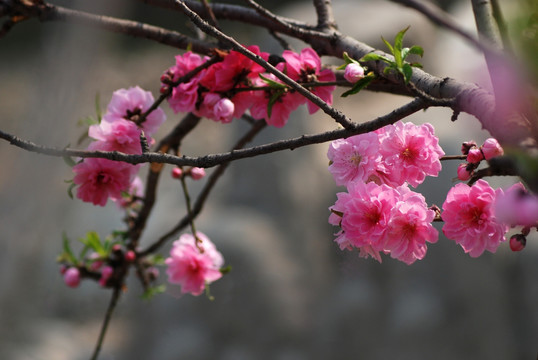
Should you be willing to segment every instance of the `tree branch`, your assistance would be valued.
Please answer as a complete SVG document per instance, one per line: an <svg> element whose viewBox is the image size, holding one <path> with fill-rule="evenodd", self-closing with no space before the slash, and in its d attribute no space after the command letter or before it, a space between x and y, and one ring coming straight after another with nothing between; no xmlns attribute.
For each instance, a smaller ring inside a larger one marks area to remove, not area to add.
<svg viewBox="0 0 538 360"><path fill-rule="evenodd" d="M317 28L323 31L333 30L337 29L336 21L335 21L333 13L332 8L331 0L313 0L314 5L316 12L318 21Z"/></svg>

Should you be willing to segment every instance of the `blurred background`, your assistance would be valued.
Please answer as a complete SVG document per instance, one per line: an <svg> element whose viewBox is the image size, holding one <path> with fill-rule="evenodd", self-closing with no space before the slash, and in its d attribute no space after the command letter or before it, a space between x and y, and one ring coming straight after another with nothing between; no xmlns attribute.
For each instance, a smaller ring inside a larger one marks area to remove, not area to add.
<svg viewBox="0 0 538 360"><path fill-rule="evenodd" d="M469 258L457 244L443 237L429 248L425 259L410 266L385 256L383 264L359 258L357 252L342 252L333 241L335 229L326 222L338 191L327 168L327 143L235 162L212 193L196 225L214 241L233 271L210 287L216 301L180 294L179 288L172 286L149 302L141 299L142 289L133 276L116 310L99 359L215 359L230 360L253 359L301 360L312 359L535 359L538 349L537 268L538 242L535 235L520 254L511 252L507 243L501 245L496 254L486 253L477 259ZM55 259L61 251L62 232L74 240L95 229L102 236L123 228L123 215L113 203L104 208L68 198L66 181L74 176L61 159L26 152L1 141L0 154L0 358L17 360L50 359L87 359L92 352L111 293L88 280L75 290L65 287ZM85 129L77 125L79 119L95 114L94 99L98 93L104 110L114 90L138 85L158 96L160 74L173 64L178 50L143 40L63 23L42 23L32 20L14 27L0 42L0 129L43 145L62 147L75 143ZM425 49L424 70L440 77L448 76L489 87L483 56L454 36L436 27L417 13L387 1L332 0L339 30L382 50L381 35L391 40L398 31L411 24L404 45L419 44ZM185 17L175 12L152 8L138 1L56 1L62 5L191 32ZM430 109L406 119L415 123L432 122L446 154L458 154L462 142L473 139L479 143L488 137L476 119L464 114L453 124L450 110ZM162 178L156 206L141 242L146 246L173 227L185 212L180 184L169 176L170 166ZM238 120L227 126L206 120L184 141L183 154L196 155L227 151L248 127ZM337 89L334 106L358 122L368 121L410 101L398 96L362 92L352 98L340 98ZM284 129L265 129L254 144L335 129L336 123L321 112L309 117L304 107L293 114ZM280 54L279 44L263 29L223 21L222 27L244 44L259 44L263 51ZM440 178L430 178L417 189L424 193L429 204L441 205L456 176L457 162L444 163ZM315 13L310 1L261 1L279 15L315 23ZM475 32L470 2L446 1L442 4L465 29ZM182 119L164 105L168 119L157 136L157 140ZM507 18L518 20L514 2L501 2ZM513 178L491 179L492 186L511 185ZM201 183L191 183L192 196L200 189ZM297 51L306 45L291 41ZM166 282L165 270L161 269L160 282ZM340 60L322 59L339 65ZM165 257L171 244L161 251Z"/></svg>

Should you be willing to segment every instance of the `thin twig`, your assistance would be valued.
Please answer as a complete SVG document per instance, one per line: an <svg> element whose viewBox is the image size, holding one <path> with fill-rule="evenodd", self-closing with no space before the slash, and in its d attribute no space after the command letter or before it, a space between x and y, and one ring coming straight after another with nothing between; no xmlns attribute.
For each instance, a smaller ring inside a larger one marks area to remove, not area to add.
<svg viewBox="0 0 538 360"><path fill-rule="evenodd" d="M181 219L177 225L144 250L139 253L145 255L153 253L166 243L169 239L180 231L194 220L202 210L206 200L217 182L231 162L227 162L222 164L212 172L202 190L198 196L192 209L185 217ZM235 145L232 150L232 152L242 148L256 136L267 125L263 122L255 122L252 127Z"/></svg>
<svg viewBox="0 0 538 360"><path fill-rule="evenodd" d="M105 316L100 332L94 351L92 355L91 360L97 360L100 351L108 328L109 324L118 301L121 294L121 285L115 285L112 296L108 307Z"/></svg>
<svg viewBox="0 0 538 360"><path fill-rule="evenodd" d="M190 19L194 23L203 31L209 35L214 37L223 42L229 44L232 48L258 64L281 80L307 99L311 101L345 128L351 128L354 126L352 121L342 113L329 105L319 97L309 91L267 62L259 56L248 50L234 39L220 31L206 22L186 5L183 0L175 0L177 4Z"/></svg>

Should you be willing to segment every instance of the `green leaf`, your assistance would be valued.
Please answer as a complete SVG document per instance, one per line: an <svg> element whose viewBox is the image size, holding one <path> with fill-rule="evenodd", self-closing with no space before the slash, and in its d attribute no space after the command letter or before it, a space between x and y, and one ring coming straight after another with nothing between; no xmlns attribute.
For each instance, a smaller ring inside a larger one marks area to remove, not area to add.
<svg viewBox="0 0 538 360"><path fill-rule="evenodd" d="M222 268L221 267L219 271L224 275L230 273L232 269L231 265L229 265L227 266Z"/></svg>
<svg viewBox="0 0 538 360"><path fill-rule="evenodd" d="M284 93L285 91L285 89L280 89L272 94L271 98L269 100L267 107L267 112L269 119L271 116L272 112L272 108L273 106Z"/></svg>
<svg viewBox="0 0 538 360"><path fill-rule="evenodd" d="M371 81L375 79L375 75L371 73L366 76L360 80L356 82L352 88L341 95L342 97L346 97L357 93L370 84Z"/></svg>
<svg viewBox="0 0 538 360"><path fill-rule="evenodd" d="M62 157L65 163L70 167L72 167L76 165L77 163L70 157L68 156L64 156Z"/></svg>
<svg viewBox="0 0 538 360"><path fill-rule="evenodd" d="M68 188L67 191L68 196L72 199L74 199L73 193L73 189L77 186L76 185L75 183L71 181L71 183Z"/></svg>
<svg viewBox="0 0 538 360"><path fill-rule="evenodd" d="M382 35L381 38L382 40L389 49L389 50L393 55L394 53L394 49L392 45L385 39L384 39Z"/></svg>
<svg viewBox="0 0 538 360"><path fill-rule="evenodd" d="M395 62L398 68L402 67L403 61L402 54L403 38L405 34L405 32L409 29L409 25L408 27L402 30L395 36L394 43L394 47L393 54L395 58Z"/></svg>
<svg viewBox="0 0 538 360"><path fill-rule="evenodd" d="M381 55L374 53L369 53L365 55L358 61L364 62L369 61L376 61L380 60L385 62L387 63L391 63L392 61L385 57Z"/></svg>
<svg viewBox="0 0 538 360"><path fill-rule="evenodd" d="M154 287L150 287L141 295L142 299L146 300L150 300L156 295L162 293L164 293L166 289L166 285L162 284Z"/></svg>
<svg viewBox="0 0 538 360"><path fill-rule="evenodd" d="M410 64L406 63L404 63L402 68L401 71L404 76L405 83L407 84L411 78L412 74L412 68Z"/></svg>
<svg viewBox="0 0 538 360"><path fill-rule="evenodd" d="M417 45L415 45L410 48L409 49L408 54L419 55L417 56L423 57L424 51L422 47Z"/></svg>
<svg viewBox="0 0 538 360"><path fill-rule="evenodd" d="M259 74L259 77L272 88L275 89L286 89L287 87L286 85L275 81L270 79L266 77L261 74Z"/></svg>
<svg viewBox="0 0 538 360"><path fill-rule="evenodd" d="M77 263L76 257L73 252L70 246L70 241L64 231L62 234L63 253L61 256L62 260L64 260L74 265L78 264Z"/></svg>
<svg viewBox="0 0 538 360"><path fill-rule="evenodd" d="M91 231L87 233L85 238L81 238L78 240L102 256L106 256L108 254L106 250L103 246L100 241L100 238L97 232L93 231Z"/></svg>

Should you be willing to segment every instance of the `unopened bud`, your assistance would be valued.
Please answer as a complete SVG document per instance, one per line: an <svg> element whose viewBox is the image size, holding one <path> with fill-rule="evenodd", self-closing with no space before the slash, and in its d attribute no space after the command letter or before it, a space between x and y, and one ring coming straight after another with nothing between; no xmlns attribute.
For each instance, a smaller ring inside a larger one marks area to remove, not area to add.
<svg viewBox="0 0 538 360"><path fill-rule="evenodd" d="M473 149L470 149L467 155L467 162L475 164L480 163L480 161L484 159L484 157L480 149L476 148L471 148Z"/></svg>
<svg viewBox="0 0 538 360"><path fill-rule="evenodd" d="M70 267L65 271L64 276L64 281L67 286L74 288L79 286L81 278L80 277L80 273L78 268L74 267Z"/></svg>
<svg viewBox="0 0 538 360"><path fill-rule="evenodd" d="M206 175L205 170L204 168L194 167L192 167L190 171L190 176L191 176L193 180L198 180L202 178Z"/></svg>
<svg viewBox="0 0 538 360"><path fill-rule="evenodd" d="M468 141L463 143L462 142L461 151L463 155L467 155L470 149L472 148L476 148L477 146L476 142L474 140L470 140L472 141Z"/></svg>
<svg viewBox="0 0 538 360"><path fill-rule="evenodd" d="M358 64L354 63L350 63L346 66L345 70L344 77L347 81L351 83L355 83L364 77L364 71L363 67Z"/></svg>
<svg viewBox="0 0 538 360"><path fill-rule="evenodd" d="M472 171L469 171L468 168L468 164L466 163L462 163L458 166L457 173L458 179L462 181L466 181L470 179L472 175Z"/></svg>
<svg viewBox="0 0 538 360"><path fill-rule="evenodd" d="M172 177L176 179L180 179L182 176L183 172L181 168L177 167L175 167L172 171L171 173Z"/></svg>
<svg viewBox="0 0 538 360"><path fill-rule="evenodd" d="M512 236L511 237L509 242L510 246L510 249L515 252L516 252L520 251L524 249L526 245L526 238L524 235L520 234L516 234Z"/></svg>

